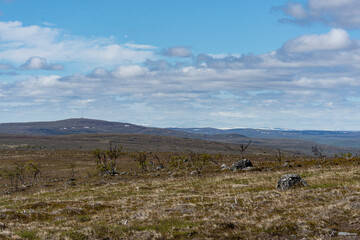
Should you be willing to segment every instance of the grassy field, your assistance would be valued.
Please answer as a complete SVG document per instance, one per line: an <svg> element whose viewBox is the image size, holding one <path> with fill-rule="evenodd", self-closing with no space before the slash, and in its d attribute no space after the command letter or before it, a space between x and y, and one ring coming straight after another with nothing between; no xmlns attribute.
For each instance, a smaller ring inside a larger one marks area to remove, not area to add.
<svg viewBox="0 0 360 240"><path fill-rule="evenodd" d="M196 169L186 161L174 167L169 160L176 153L160 152L156 154L164 164L164 169L155 170L156 161L153 155L148 154L148 162L147 171L142 172L129 153L119 158L119 174L115 176L101 176L97 173L95 160L90 151L80 150L56 150L9 149L0 151L0 168L5 169L31 161L38 164L41 174L30 188L12 187L9 179L4 174L0 182L0 239L331 239L360 239L360 157L341 157L335 159L315 158L300 156L284 156L280 159L271 154L253 154L244 156L253 162L254 166L251 170L233 172L222 170L218 164L229 165L239 159L240 155L212 154L212 161ZM296 173L308 182L309 186L285 191L275 190L276 182L283 174ZM185 160L189 158L189 153L182 153ZM195 169L199 170L199 174L191 174Z"/></svg>

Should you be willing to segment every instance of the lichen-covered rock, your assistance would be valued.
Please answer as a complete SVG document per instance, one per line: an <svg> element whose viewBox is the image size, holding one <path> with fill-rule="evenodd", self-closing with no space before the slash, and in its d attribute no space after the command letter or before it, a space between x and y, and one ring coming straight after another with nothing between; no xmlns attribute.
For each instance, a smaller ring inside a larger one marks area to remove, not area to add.
<svg viewBox="0 0 360 240"><path fill-rule="evenodd" d="M225 165L227 164L223 164L220 166L222 171L223 170L230 169Z"/></svg>
<svg viewBox="0 0 360 240"><path fill-rule="evenodd" d="M277 183L276 188L282 190L287 190L293 187L302 186L308 186L307 182L300 177L299 175L295 174L286 174L279 179Z"/></svg>
<svg viewBox="0 0 360 240"><path fill-rule="evenodd" d="M242 170L253 166L250 160L246 159L242 159L238 161L228 168L231 170L234 171L241 169Z"/></svg>
<svg viewBox="0 0 360 240"><path fill-rule="evenodd" d="M197 176L198 176L202 173L200 171L196 170L193 171L189 174L194 177Z"/></svg>

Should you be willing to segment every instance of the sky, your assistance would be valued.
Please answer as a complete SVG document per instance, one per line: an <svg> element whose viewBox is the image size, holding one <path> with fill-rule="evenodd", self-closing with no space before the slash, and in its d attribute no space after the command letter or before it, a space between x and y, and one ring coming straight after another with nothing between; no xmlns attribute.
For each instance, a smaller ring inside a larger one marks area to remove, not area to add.
<svg viewBox="0 0 360 240"><path fill-rule="evenodd" d="M249 1L227 0L76 0L49 1L45 0L0 0L0 123L12 122L49 121L80 117L130 123L156 127L272 128L331 130L360 130L360 0L259 0Z"/></svg>

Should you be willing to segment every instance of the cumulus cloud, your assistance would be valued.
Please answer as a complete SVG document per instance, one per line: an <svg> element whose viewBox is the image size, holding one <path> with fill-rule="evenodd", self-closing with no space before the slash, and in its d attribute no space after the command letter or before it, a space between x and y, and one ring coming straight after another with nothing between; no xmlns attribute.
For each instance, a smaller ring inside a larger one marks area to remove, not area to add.
<svg viewBox="0 0 360 240"><path fill-rule="evenodd" d="M234 120L231 116L238 118L236 123L250 128L249 123L254 123L253 127L259 127L259 118L267 126L275 121L283 127L294 127L291 122L306 124L306 119L323 114L328 118L330 114L325 114L329 109L328 103L332 102L331 109L337 113L330 116L336 120L337 115L347 114L348 109L345 105L349 102L342 96L360 97L356 89L360 88L357 78L358 70L354 68L346 71L331 72L332 67L325 67L317 68L308 63L304 65L301 59L293 60L299 66L287 65L276 53L256 56L256 60L242 56L197 56L203 61L219 61L225 63L223 67L198 66L196 62L191 66L168 70L159 69L151 71L147 68L139 65L122 65L109 70L102 68L96 68L88 75L76 74L65 77L55 75L32 77L8 84L0 84L0 92L3 99L2 103L4 107L12 108L31 109L32 104L39 109L39 104L44 107L60 109L65 113L86 107L88 113L93 117L103 118L107 117L106 112L112 113L117 116L127 116L134 123L142 124L145 119L152 119L156 122L156 126L169 126L170 124L180 126L193 124L197 125L228 126L233 126ZM235 61L242 61L242 66L238 68L231 65ZM114 101L119 108L107 107L114 106ZM101 114L97 115L98 109L102 109ZM322 121L316 127L321 128ZM279 122L283 118L288 121ZM228 60L230 68L226 66ZM145 109L142 113L139 109ZM17 107L13 105L16 101Z"/></svg>
<svg viewBox="0 0 360 240"><path fill-rule="evenodd" d="M145 63L144 63L146 67L147 67L152 71L165 71L170 69L173 68L171 64L168 62L164 60L160 60L154 61L148 59Z"/></svg>
<svg viewBox="0 0 360 240"><path fill-rule="evenodd" d="M89 74L90 77L99 78L104 78L109 76L109 74L107 70L103 68L99 67L97 68L96 68L91 72L93 73Z"/></svg>
<svg viewBox="0 0 360 240"><path fill-rule="evenodd" d="M278 7L274 7L274 9L280 10L290 18L284 18L279 21L283 22L288 22L302 24L308 24L316 22L319 22L329 26L350 29L356 29L360 27L360 2L356 0L308 0L304 6L300 3L289 1L286 5Z"/></svg>
<svg viewBox="0 0 360 240"><path fill-rule="evenodd" d="M0 61L15 63L21 63L27 61L30 57L37 56L54 61L61 62L83 63L114 66L114 64L130 64L143 62L147 59L152 59L156 55L153 49L150 45L125 44L117 44L112 37L106 38L93 38L89 39L64 33L64 31L60 29L52 27L46 27L35 25L25 26L18 20L13 22L0 22Z"/></svg>
<svg viewBox="0 0 360 240"><path fill-rule="evenodd" d="M354 45L349 36L347 32L341 29L331 29L329 33L317 35L316 34L310 35L305 35L288 41L284 44L282 48L285 52L292 53L299 53L316 51L331 50L338 50L345 49L349 48Z"/></svg>
<svg viewBox="0 0 360 240"><path fill-rule="evenodd" d="M22 69L31 70L63 70L64 68L62 64L48 64L46 59L37 56L33 56L26 61L26 63L21 66Z"/></svg>
<svg viewBox="0 0 360 240"><path fill-rule="evenodd" d="M114 44L111 39L71 39L76 46L71 45L69 53L74 53L76 47L82 55L86 50L82 44L89 46L91 67L87 74L71 74L67 76L51 75L37 76L5 77L11 81L0 81L0 112L7 108L15 118L17 113L44 115L40 111L45 112L56 108L63 114L58 118L74 117L70 114L86 108L87 115L96 118L130 121L134 123L143 124L144 119L152 119L151 125L166 127L170 125L183 126L203 126L236 127L240 125L251 127L265 126L294 128L300 121L303 127L328 128L323 122L336 122L348 115L349 122L358 122L360 114L354 116L353 112L360 112L360 104L347 100L360 98L360 85L358 80L360 65L360 48L357 39L351 39L345 30L334 28L327 33L300 36L284 43L280 49L265 54L257 55L214 54L203 53L186 60L187 64L178 64L161 59L145 58L145 54L138 58L143 60L136 63L133 57L123 62L114 61L108 66L101 61L109 54L109 59L119 59L117 55L125 49L136 54L144 52L155 54L147 45L139 46ZM30 56L25 59L27 68L36 69L49 68L52 64L45 61L57 62L65 57L62 52L58 58L49 57L39 54ZM24 47L16 41L4 42L0 38L0 54L3 54L5 44L10 44L10 49L16 50L18 47L32 51L30 47ZM57 38L62 36L60 31L49 29L57 32L49 45L65 50L61 45L65 43ZM3 64L2 70L14 69L9 65ZM77 56L70 56L68 61L76 61ZM314 118L319 119L317 123L307 121ZM187 54L172 53L178 57ZM43 29L31 28L35 32ZM3 63L12 62L3 59ZM272 122L278 125L271 126ZM118 119L112 118L120 115Z"/></svg>
<svg viewBox="0 0 360 240"><path fill-rule="evenodd" d="M191 52L190 48L182 46L176 46L164 50L163 53L166 56L173 57L188 58L192 56L192 50Z"/></svg>
<svg viewBox="0 0 360 240"><path fill-rule="evenodd" d="M141 77L148 73L148 69L145 68L138 65L129 65L127 66L119 66L113 70L111 74L116 78L132 78Z"/></svg>

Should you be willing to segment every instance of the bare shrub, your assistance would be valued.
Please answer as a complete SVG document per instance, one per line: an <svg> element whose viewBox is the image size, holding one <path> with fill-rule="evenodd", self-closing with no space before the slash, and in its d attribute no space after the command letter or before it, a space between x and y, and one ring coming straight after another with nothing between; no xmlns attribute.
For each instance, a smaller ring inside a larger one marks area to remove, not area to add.
<svg viewBox="0 0 360 240"><path fill-rule="evenodd" d="M321 158L325 157L327 156L323 154L323 151L320 146L315 146L317 145L313 146L312 147L312 151L314 155L315 156Z"/></svg>
<svg viewBox="0 0 360 240"><path fill-rule="evenodd" d="M240 150L241 158L244 158L244 153L247 148L248 148L251 143L251 138L247 144L240 144Z"/></svg>
<svg viewBox="0 0 360 240"><path fill-rule="evenodd" d="M117 161L119 157L125 154L122 149L124 148L122 146L116 147L112 147L111 141L110 143L109 150L104 151L99 149L94 150L92 153L96 160L98 170L99 170L100 174L113 176L118 174L117 167L118 164Z"/></svg>
<svg viewBox="0 0 360 240"><path fill-rule="evenodd" d="M39 164L36 163L32 161L29 161L25 163L15 163L15 165L2 169L0 173L1 177L5 179L8 179L9 183L10 186L16 188L16 189L20 187L23 188L27 188L35 184L39 176L41 175L40 168Z"/></svg>

